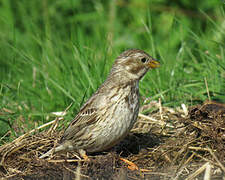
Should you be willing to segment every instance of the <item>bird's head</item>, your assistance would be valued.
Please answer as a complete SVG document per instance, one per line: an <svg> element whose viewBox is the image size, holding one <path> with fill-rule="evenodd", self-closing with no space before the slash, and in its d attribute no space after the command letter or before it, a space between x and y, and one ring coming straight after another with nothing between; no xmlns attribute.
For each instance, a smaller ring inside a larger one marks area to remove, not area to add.
<svg viewBox="0 0 225 180"><path fill-rule="evenodd" d="M125 51L117 57L116 61L115 62L111 71L111 74L116 74L120 76L126 76L128 79L133 80L140 80L146 73L149 69L151 69L156 68L160 66L160 63L145 52L143 50L135 49L132 49Z"/></svg>

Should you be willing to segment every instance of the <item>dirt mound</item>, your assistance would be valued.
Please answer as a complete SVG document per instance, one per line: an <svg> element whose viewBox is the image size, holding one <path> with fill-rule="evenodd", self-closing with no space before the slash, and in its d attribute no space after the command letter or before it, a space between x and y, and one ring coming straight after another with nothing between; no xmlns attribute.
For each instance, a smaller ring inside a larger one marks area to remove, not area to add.
<svg viewBox="0 0 225 180"><path fill-rule="evenodd" d="M0 147L0 156L1 160L0 169L0 176L9 179L101 179L182 179L191 179L198 177L208 176L212 179L221 179L225 171L225 105L213 102L207 102L202 105L191 107L188 112L183 104L181 108L174 109L163 107L157 102L153 102L150 104L143 106L141 110L145 114L140 114L138 122L135 125L130 134L125 140L115 147L107 152L95 154L89 154L90 161L78 160L75 153L55 154L49 159L45 160L37 158L42 154L57 145L59 139L63 132L57 132L56 128L58 121L56 120L48 131L38 132L43 126L36 129L24 135L19 137L12 142L4 145ZM121 158L126 159L136 164L138 168L135 170L130 170Z"/></svg>

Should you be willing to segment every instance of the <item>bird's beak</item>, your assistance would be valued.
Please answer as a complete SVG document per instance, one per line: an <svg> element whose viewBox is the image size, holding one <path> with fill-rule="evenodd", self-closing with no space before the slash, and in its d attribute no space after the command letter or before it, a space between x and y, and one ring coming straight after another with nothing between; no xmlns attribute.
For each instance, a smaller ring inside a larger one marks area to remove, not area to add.
<svg viewBox="0 0 225 180"><path fill-rule="evenodd" d="M159 61L154 59L151 59L148 64L149 68L153 68L151 69L159 67L160 65Z"/></svg>

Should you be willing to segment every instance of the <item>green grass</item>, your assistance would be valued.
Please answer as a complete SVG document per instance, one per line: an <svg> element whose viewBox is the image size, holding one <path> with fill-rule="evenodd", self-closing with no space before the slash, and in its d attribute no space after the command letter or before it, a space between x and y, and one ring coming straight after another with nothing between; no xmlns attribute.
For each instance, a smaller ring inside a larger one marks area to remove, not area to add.
<svg viewBox="0 0 225 180"><path fill-rule="evenodd" d="M140 1L134 0L127 4L122 1L106 3L99 1L73 1L65 0L57 1L36 0L30 1L22 0L18 1L1 1L0 6L0 57L0 107L1 111L0 118L0 137L10 130L11 134L10 139L48 121L49 112L62 111L73 102L65 119L68 123L79 109L83 102L88 99L91 95L105 79L115 58L124 50L130 48L139 48L144 50L161 61L162 65L159 69L153 70L140 82L140 91L142 96L155 100L162 99L162 103L167 106L178 106L182 103L189 105L200 103L209 98L206 87L207 82L211 99L225 102L225 59L224 55L225 39L225 22L224 5L222 1L215 1L209 0L202 4L192 5L186 3L186 9L174 4L166 5L166 0L159 3L152 1ZM6 113L3 108L10 109L14 113Z"/></svg>

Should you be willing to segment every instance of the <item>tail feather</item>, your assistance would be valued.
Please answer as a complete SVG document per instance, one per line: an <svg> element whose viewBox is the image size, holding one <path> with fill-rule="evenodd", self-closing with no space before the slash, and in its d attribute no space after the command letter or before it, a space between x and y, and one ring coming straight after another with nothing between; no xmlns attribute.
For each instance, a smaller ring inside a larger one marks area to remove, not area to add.
<svg viewBox="0 0 225 180"><path fill-rule="evenodd" d="M40 156L39 158L44 159L42 158L49 157L52 153L53 155L53 150L55 149L52 149L50 150L46 153Z"/></svg>
<svg viewBox="0 0 225 180"><path fill-rule="evenodd" d="M48 152L40 156L39 158L43 159L44 158L48 157L53 154L57 152L65 150L65 146L61 145L58 146L58 147L50 149Z"/></svg>

